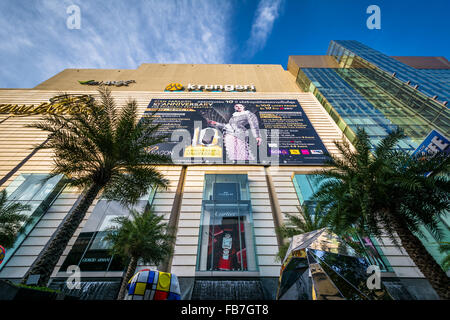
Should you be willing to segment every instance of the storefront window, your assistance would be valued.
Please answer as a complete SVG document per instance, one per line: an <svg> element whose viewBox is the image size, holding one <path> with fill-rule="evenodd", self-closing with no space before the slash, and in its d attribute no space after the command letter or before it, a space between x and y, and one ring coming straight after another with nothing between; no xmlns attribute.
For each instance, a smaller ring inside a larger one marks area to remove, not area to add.
<svg viewBox="0 0 450 320"><path fill-rule="evenodd" d="M125 266L123 260L110 254L110 243L105 240L109 228L115 225L114 218L121 216L129 216L129 209L123 206L117 201L109 201L105 199L100 199L97 203L94 209L59 271L64 272L71 265L78 265L81 271L123 271ZM141 198L132 208L140 212L149 209L153 200L155 192L153 190Z"/></svg>
<svg viewBox="0 0 450 320"><path fill-rule="evenodd" d="M379 266L381 271L391 271L391 268L380 247L375 238L371 237L363 237L355 233L351 233L343 237L347 242L352 243L360 249L360 254L362 254L366 260L372 264ZM296 191L301 204L310 207L315 207L315 203L312 197L318 188L318 183L314 180L313 175L298 174L294 176L293 180ZM313 213L314 209L309 211Z"/></svg>
<svg viewBox="0 0 450 320"><path fill-rule="evenodd" d="M13 202L31 206L29 210L23 211L20 213L28 216L28 220L24 222L21 229L17 235L13 247L7 250L4 260L0 266L0 270L4 267L12 256L43 216L62 190L64 185L62 174L46 180L49 176L45 174L20 174L6 189L8 199L6 204Z"/></svg>
<svg viewBox="0 0 450 320"><path fill-rule="evenodd" d="M197 271L257 271L257 265L254 244L252 215L250 197L248 185L248 179L246 174L206 174L202 205L202 209L197 266Z"/></svg>

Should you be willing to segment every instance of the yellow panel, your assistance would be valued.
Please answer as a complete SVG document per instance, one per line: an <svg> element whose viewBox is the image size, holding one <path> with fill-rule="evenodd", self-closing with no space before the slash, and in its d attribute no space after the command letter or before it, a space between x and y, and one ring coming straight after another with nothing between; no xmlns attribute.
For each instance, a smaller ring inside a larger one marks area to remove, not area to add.
<svg viewBox="0 0 450 320"><path fill-rule="evenodd" d="M170 280L171 276L170 273L168 273L160 272L157 286L157 290L165 291L169 291L170 287Z"/></svg>
<svg viewBox="0 0 450 320"><path fill-rule="evenodd" d="M136 295L144 295L146 287L146 283L142 283L138 282L137 284L136 282L136 285L134 293Z"/></svg>

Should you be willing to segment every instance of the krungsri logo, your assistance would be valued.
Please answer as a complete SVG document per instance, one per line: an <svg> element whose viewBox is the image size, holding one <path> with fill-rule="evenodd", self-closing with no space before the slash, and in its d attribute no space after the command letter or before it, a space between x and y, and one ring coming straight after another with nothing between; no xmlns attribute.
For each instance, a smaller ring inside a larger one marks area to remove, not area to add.
<svg viewBox="0 0 450 320"><path fill-rule="evenodd" d="M183 91L185 90L191 92L201 92L205 91L214 92L244 92L242 91L251 92L257 91L254 85L232 85L228 84L224 85L216 85L212 84L206 85L193 84L189 83L186 88L182 84L178 83L171 83L165 87L165 91L171 91L169 92L179 91Z"/></svg>
<svg viewBox="0 0 450 320"><path fill-rule="evenodd" d="M179 83L170 83L170 84L166 86L165 90L168 91L182 91L184 89L183 85L182 85Z"/></svg>

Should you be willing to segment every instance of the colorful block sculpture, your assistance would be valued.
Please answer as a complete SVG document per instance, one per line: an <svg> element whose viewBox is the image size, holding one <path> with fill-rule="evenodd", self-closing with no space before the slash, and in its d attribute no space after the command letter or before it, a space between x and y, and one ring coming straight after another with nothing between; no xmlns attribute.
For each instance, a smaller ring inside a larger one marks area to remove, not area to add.
<svg viewBox="0 0 450 320"><path fill-rule="evenodd" d="M181 294L178 279L174 274L150 270L148 269L142 269L133 276L128 283L128 292L124 300L180 300Z"/></svg>
<svg viewBox="0 0 450 320"><path fill-rule="evenodd" d="M0 245L0 265L3 261L5 257L6 251L6 250L3 246Z"/></svg>

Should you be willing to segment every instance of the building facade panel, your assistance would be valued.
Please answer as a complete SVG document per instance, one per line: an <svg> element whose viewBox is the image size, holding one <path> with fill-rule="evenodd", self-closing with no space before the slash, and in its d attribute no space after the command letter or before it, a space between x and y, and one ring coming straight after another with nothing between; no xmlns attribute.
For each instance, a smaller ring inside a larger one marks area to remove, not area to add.
<svg viewBox="0 0 450 320"><path fill-rule="evenodd" d="M286 214L298 214L298 208L303 202L301 192L295 182L295 175L310 175L324 167L320 165L237 165L175 164L156 167L170 181L167 190L157 190L149 201L155 213L164 217L166 223L176 218L177 224L174 250L169 269L181 279L239 277L243 279L260 277L276 280L280 273L281 263L275 258L280 248L275 227L286 222ZM317 77L306 86L299 77L300 72L307 73L311 79L314 71L301 71L307 68L332 68L334 73L341 67L336 59L329 55L316 61L310 56L303 65L299 59L289 59L288 72L278 65L186 65L143 64L137 70L99 70L95 69L65 70L34 88L14 90L0 89L0 105L40 105L63 91L73 95L88 94L98 98L97 86L80 83L93 78L98 81L136 80L126 86L112 87L112 94L119 108L131 98L136 99L141 117L152 99L245 100L294 100L298 102L329 153L339 155L334 142L349 142L351 135L344 130L353 124L351 116L344 119L349 123L340 122L341 118L328 110L321 96L317 94L316 85L331 80L323 78L332 71L317 72ZM39 115L0 114L0 179L4 178L0 189L11 186L28 174L48 174L53 168L53 151L42 149L33 154L33 148L46 140L47 135L42 131L25 126L40 120ZM42 251L58 227L73 207L80 194L79 190L65 187L56 197L49 207L6 264L0 270L0 278L20 280ZM218 206L216 199L212 200L207 180L211 176L224 178L228 184L235 178L241 191L248 194L248 199L239 199L234 206L246 213L232 216L222 216L228 219L228 225L222 224L223 230L219 231L208 214L208 205ZM205 256L214 250L214 241L208 243L212 234L216 237L220 232L231 233L231 224L240 240L240 266L234 270L215 264L213 254L209 265ZM64 263L95 218L98 223L96 232L100 232L100 224L97 210L104 204L100 195L89 209L83 221L71 239L52 274L53 280L58 281L67 277ZM380 239L380 248L396 276L408 278L424 278L405 252L398 249L389 240ZM189 92L186 88L189 84L204 85L252 85L256 90L249 92ZM120 278L123 272L119 270L82 270L82 277L96 281L108 278ZM180 82L185 88L183 92L165 92L166 85ZM352 91L343 81L338 91L342 94ZM138 268L157 267L140 264ZM180 209L174 204L181 199ZM182 194L176 192L183 185ZM31 157L21 164L27 156Z"/></svg>
<svg viewBox="0 0 450 320"><path fill-rule="evenodd" d="M280 99L297 99L327 148L331 152L336 152L334 141L342 141L343 137L336 124L318 102L312 94L285 94L262 93L257 95L251 94L242 94L238 96L230 94L206 93L162 93L116 92L112 93L120 106L130 96L137 99L140 112L144 111L149 101L153 98L214 98L221 99L229 97L237 98ZM177 234L179 240L175 247L175 253L172 263L172 268L179 268L180 264L184 266L187 259L195 260L197 254L192 249L199 232L202 193L203 189L204 173L217 172L217 168L206 166L192 166L187 170L185 185L185 192L183 197ZM242 172L248 174L253 213L256 250L258 254L272 260L277 252L275 232L267 185L262 167L249 167L221 166L220 172ZM317 168L311 167L270 167L271 173L281 212L286 213L297 213L298 198L292 182L292 175L296 172L312 172ZM163 171L168 177L170 181L170 189L165 192L158 192L153 203L155 212L169 218L181 168L173 165L169 171ZM63 200L58 198L43 221L52 220L51 224L56 225L64 216L64 212L68 212L77 197L69 197L63 192ZM36 155L21 168L20 172L48 172L51 168L51 152L41 151L43 155ZM8 99L8 103L18 103L23 104L44 102L55 93L38 91L32 96L25 100L19 95L24 92L14 92L18 95L11 94L6 97L1 96L0 103ZM45 141L45 134L39 133L36 138L37 131L27 129L23 131L24 137L22 141L24 149L29 147L28 141L31 136L39 142ZM19 119L6 119L12 124L7 127L1 127L12 135L24 126L29 120ZM29 242L33 243L37 240L30 239L46 239L42 236L51 234L51 229L37 228L35 234L31 234ZM13 145L25 155L26 151L17 147L17 141ZM57 268L57 270L65 259L63 255ZM278 276L280 270L276 270L271 276ZM11 163L11 158L5 159L5 163ZM8 150L10 145L5 145L3 149ZM71 93L93 93L84 91ZM270 269L265 268L267 277ZM33 117L34 121L38 121L38 117ZM195 262L191 265L195 270ZM71 242L75 242L76 235ZM177 259L181 255L184 259ZM17 162L22 158L17 157ZM4 169L3 174L8 171ZM86 216L85 221L90 217ZM192 274L192 270L187 273Z"/></svg>

